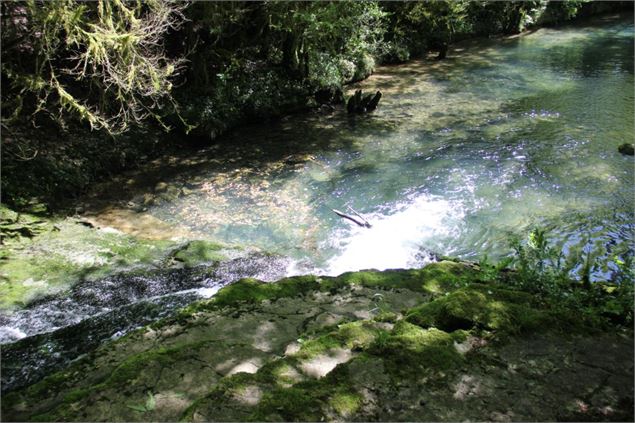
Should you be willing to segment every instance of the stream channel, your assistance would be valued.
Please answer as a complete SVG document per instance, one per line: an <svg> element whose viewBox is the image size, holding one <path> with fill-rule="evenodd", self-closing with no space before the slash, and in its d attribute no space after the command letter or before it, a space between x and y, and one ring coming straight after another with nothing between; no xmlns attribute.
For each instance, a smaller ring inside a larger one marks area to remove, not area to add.
<svg viewBox="0 0 635 423"><path fill-rule="evenodd" d="M28 384L113 337L168 315L192 301L212 295L219 287L246 275L271 281L288 275L311 273L334 275L347 271L421 266L439 254L477 261L485 255L494 261L510 254L510 238L523 238L536 226L547 230L551 241L564 249L600 249L602 255L633 254L635 185L633 179L633 157L618 153L618 145L634 140L633 19L622 15L555 29L544 29L507 39L469 41L456 45L445 61L426 60L379 68L370 79L346 88L384 93L378 109L369 115L348 116L345 110L289 116L278 122L240 127L213 146L186 157L176 158L163 167L129 176L130 183L118 179L95 196L112 204L89 215L97 224L142 237L200 239L252 247L267 253L243 253L217 266L116 275L95 281L80 281L69 292L48 296L9 314L0 314L0 341L2 345L2 390L6 391ZM350 205L372 223L372 228L358 227L332 213L332 209L346 210ZM610 280L614 269L611 265L594 273L595 280ZM172 199L157 202L156 187L177 192Z"/></svg>

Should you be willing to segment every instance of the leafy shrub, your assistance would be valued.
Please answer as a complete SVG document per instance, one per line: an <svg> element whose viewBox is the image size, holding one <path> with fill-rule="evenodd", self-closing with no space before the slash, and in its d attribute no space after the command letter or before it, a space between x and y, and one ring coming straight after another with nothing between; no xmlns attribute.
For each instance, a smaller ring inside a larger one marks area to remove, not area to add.
<svg viewBox="0 0 635 423"><path fill-rule="evenodd" d="M510 283L537 295L557 308L561 306L572 307L585 315L605 318L622 323L628 324L633 321L635 271L633 267L633 251L627 247L612 255L607 255L605 249L600 245L592 246L584 239L576 245L570 246L565 250L550 245L545 230L533 229L524 243L516 239L512 244L514 252L511 262L515 274L508 279ZM610 274L609 280L594 280L593 274L602 269L604 274ZM493 271L490 265L490 273L502 270L500 263Z"/></svg>

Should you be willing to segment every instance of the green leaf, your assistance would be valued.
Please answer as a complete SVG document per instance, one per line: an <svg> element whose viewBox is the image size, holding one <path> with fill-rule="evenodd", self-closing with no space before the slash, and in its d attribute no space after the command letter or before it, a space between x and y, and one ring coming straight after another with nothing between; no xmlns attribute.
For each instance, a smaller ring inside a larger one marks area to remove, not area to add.
<svg viewBox="0 0 635 423"><path fill-rule="evenodd" d="M148 392L148 399L147 399L145 404L145 408L147 411L151 411L155 409L156 405L156 403L154 395L150 392Z"/></svg>
<svg viewBox="0 0 635 423"><path fill-rule="evenodd" d="M145 412L147 411L145 407L140 405L128 404L126 406L131 409L138 412Z"/></svg>

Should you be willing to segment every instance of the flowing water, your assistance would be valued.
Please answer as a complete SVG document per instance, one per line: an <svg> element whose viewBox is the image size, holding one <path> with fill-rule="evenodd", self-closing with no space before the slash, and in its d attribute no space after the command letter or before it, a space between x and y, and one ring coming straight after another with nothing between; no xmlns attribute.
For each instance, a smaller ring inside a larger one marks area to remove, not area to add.
<svg viewBox="0 0 635 423"><path fill-rule="evenodd" d="M331 274L366 268L406 267L421 264L426 251L472 259L487 255L499 258L509 253L509 236L525 236L532 227L548 228L554 240L612 245L633 243L633 159L618 153L617 146L634 138L633 19L595 25L540 30L519 38L462 44L446 62L415 62L401 66L385 67L358 86L371 93L379 89L384 93L379 109L370 115L349 117L341 110L326 116L298 116L274 125L253 126L237 131L225 139L224 151L236 154L236 161L195 173L195 195L149 210L152 214L176 227L184 227L199 236L252 245L298 259L298 273L308 270ZM348 205L361 213L374 225L371 229L358 227L334 215L332 208L346 211Z"/></svg>
<svg viewBox="0 0 635 423"><path fill-rule="evenodd" d="M444 62L431 60L380 68L371 78L349 89L384 92L380 107L370 115L348 116L342 108L330 113L291 116L279 122L241 128L171 171L169 182L180 193L164 201L144 201L149 193L138 192L124 208L95 216L113 226L144 235L138 215L150 222L148 236L183 234L187 237L251 246L286 257L262 276L259 267L271 266L271 260L247 259L238 272L203 269L194 275L182 270L146 276L124 275L77 285L69 296L50 297L10 316L1 316L3 342L29 336L3 349L3 388L23 385L112 336L156 319L240 276L260 276L273 279L289 274L310 272L336 275L345 271L418 266L431 259L431 252L471 259L507 256L510 237L523 237L534 227L548 229L552 239L567 248L577 244L600 247L607 255L633 249L635 183L633 177L633 158L617 152L618 145L634 139L633 20L619 17L556 29L543 29L521 37L502 40L481 40L460 44ZM373 224L371 228L359 227L333 213L332 209L346 210L351 206ZM611 278L610 269L596 273L598 279ZM121 291L129 284L135 292Z"/></svg>

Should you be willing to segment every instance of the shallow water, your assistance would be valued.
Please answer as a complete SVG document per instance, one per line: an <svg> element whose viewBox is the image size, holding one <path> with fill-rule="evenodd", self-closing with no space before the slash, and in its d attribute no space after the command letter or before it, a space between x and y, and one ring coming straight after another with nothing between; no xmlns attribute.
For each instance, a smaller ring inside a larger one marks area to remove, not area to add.
<svg viewBox="0 0 635 423"><path fill-rule="evenodd" d="M426 251L474 259L486 254L496 259L509 254L509 237L526 235L534 226L548 229L554 242L574 244L596 244L604 248L633 247L633 159L616 152L622 142L633 142L634 127L633 64L633 22L622 18L595 24L540 30L525 36L503 40L483 40L462 44L444 62L426 61L381 68L368 80L356 86L370 92L380 89L384 94L379 108L371 115L350 117L341 109L330 115L293 116L277 124L246 127L225 138L222 148L200 153L202 161L210 164L182 177L192 183L193 194L148 210L153 216L200 237L257 246L298 260L292 274L310 271L332 274L365 268L409 267L425 262ZM361 228L336 216L330 209L346 210L347 205L360 212L374 225L371 229Z"/></svg>

